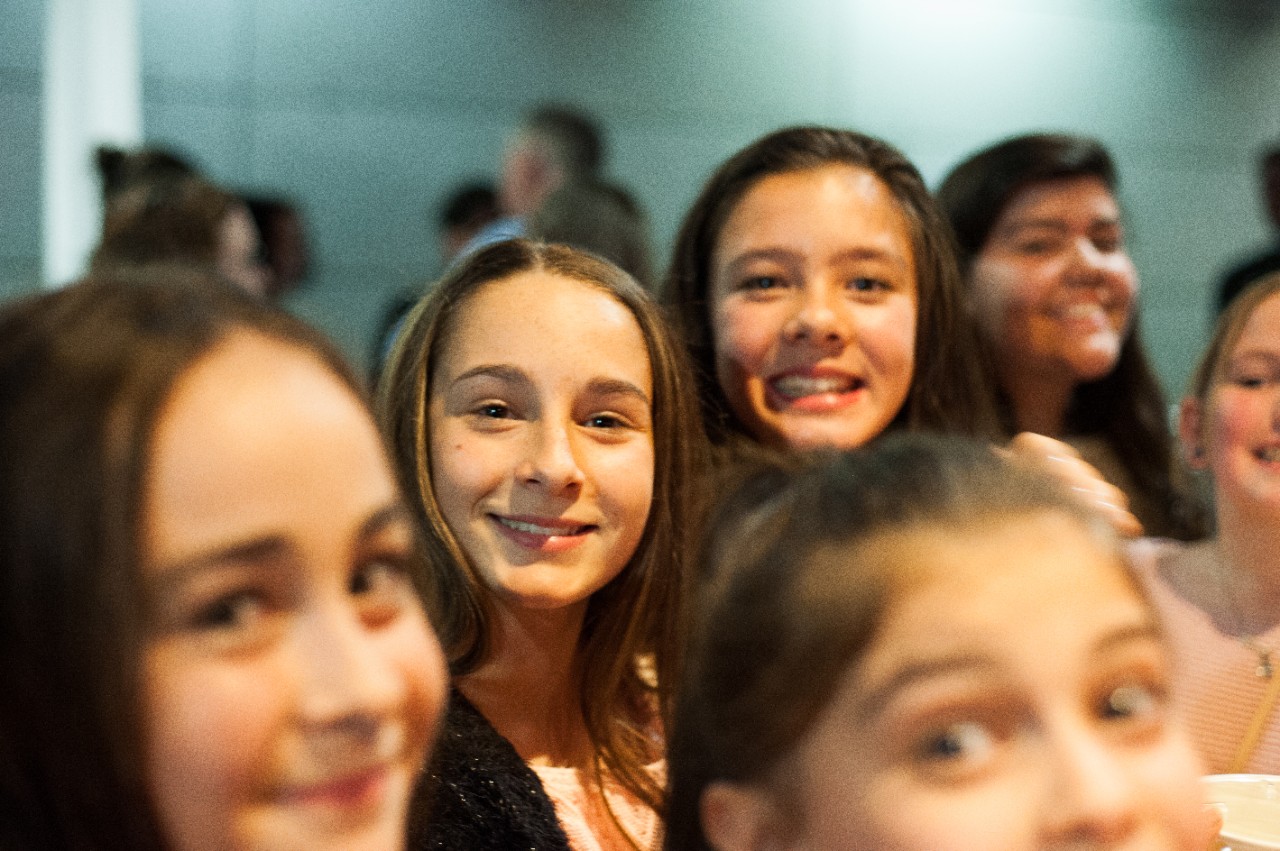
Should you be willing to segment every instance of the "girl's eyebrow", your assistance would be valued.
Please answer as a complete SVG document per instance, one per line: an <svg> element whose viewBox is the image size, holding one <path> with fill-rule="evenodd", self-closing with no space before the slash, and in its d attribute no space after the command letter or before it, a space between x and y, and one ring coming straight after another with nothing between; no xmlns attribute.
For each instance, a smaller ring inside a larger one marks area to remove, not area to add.
<svg viewBox="0 0 1280 851"><path fill-rule="evenodd" d="M781 264L794 263L800 258L800 252L778 247L747 250L733 257L726 264L726 270L732 274L736 274L741 266L760 260L774 261ZM873 245L852 247L838 252L834 255L834 259L840 261L884 261L900 266L908 265L907 259L898 252L889 250Z"/></svg>
<svg viewBox="0 0 1280 851"><path fill-rule="evenodd" d="M1241 366L1243 361L1246 365L1251 361L1263 361L1269 365L1280 362L1280 352L1262 349L1248 349L1236 352L1225 362L1228 368Z"/></svg>
<svg viewBox="0 0 1280 851"><path fill-rule="evenodd" d="M507 364L480 364L465 371L453 379L455 383L478 377L489 377L508 382L518 382L527 381L527 375L518 367Z"/></svg>
<svg viewBox="0 0 1280 851"><path fill-rule="evenodd" d="M866 721L884 708L897 693L917 683L945 675L972 674L990 671L997 667L994 661L984 655L961 653L924 659L903 665L887 680L872 689L858 701L856 715L862 721Z"/></svg>
<svg viewBox="0 0 1280 851"><path fill-rule="evenodd" d="M155 568L149 583L157 596L161 596L181 586L203 572L220 567L237 565L269 568L280 563L280 557L288 548L288 543L283 536L270 534L224 546L218 546L189 557L162 564Z"/></svg>
<svg viewBox="0 0 1280 851"><path fill-rule="evenodd" d="M624 395L636 397L646 405L650 405L651 401L648 395L639 387L631 382L624 379L616 378L600 377L592 380L589 384L589 388L592 393L599 395Z"/></svg>
<svg viewBox="0 0 1280 851"><path fill-rule="evenodd" d="M357 532L357 539L366 539L374 536L389 526L399 523L412 523L412 515L402 501L396 500L373 512L362 522Z"/></svg>
<svg viewBox="0 0 1280 851"><path fill-rule="evenodd" d="M1001 233L1010 234L1025 229L1044 229L1065 232L1069 230L1069 226L1064 219L1044 216L1036 216L1012 220L999 229ZM1089 228L1106 227L1122 227L1121 217L1108 215L1098 217L1089 223Z"/></svg>
<svg viewBox="0 0 1280 851"><path fill-rule="evenodd" d="M1106 633L1095 642L1093 649L1094 655L1101 655L1118 647L1136 642L1154 641L1163 643L1163 634L1158 626L1153 620L1145 619L1138 622L1118 627Z"/></svg>
<svg viewBox="0 0 1280 851"><path fill-rule="evenodd" d="M157 593L162 594L183 584L202 572L222 566L237 565L270 568L280 563L282 556L290 549L290 543L284 535L266 534L259 537L220 546L158 566L155 570L152 582ZM356 533L357 539L366 539L374 536L387 527L398 522L410 522L411 515L402 503L398 500L372 512L359 526Z"/></svg>

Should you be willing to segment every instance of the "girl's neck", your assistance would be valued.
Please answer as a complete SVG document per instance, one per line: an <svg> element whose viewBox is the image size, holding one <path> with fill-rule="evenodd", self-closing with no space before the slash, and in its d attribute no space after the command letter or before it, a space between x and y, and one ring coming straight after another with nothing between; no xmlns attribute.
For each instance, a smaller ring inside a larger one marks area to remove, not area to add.
<svg viewBox="0 0 1280 851"><path fill-rule="evenodd" d="M1065 375L1031 372L1006 368L1001 370L1001 384L1012 406L1016 426L1019 431L1028 431L1060 439L1065 436L1067 413L1076 384L1075 380Z"/></svg>
<svg viewBox="0 0 1280 851"><path fill-rule="evenodd" d="M457 679L456 687L515 748L522 758L531 764L582 766L591 765L593 752L580 707L581 672L578 645L587 603L559 609L547 610L520 608L500 602L496 603L490 656L478 669Z"/></svg>
<svg viewBox="0 0 1280 851"><path fill-rule="evenodd" d="M1212 544L1214 557L1223 572L1225 603L1239 622L1236 626L1243 634L1252 635L1267 632L1280 623L1280 526L1272 517L1259 517L1248 511L1242 511L1224 501L1217 506L1218 532Z"/></svg>

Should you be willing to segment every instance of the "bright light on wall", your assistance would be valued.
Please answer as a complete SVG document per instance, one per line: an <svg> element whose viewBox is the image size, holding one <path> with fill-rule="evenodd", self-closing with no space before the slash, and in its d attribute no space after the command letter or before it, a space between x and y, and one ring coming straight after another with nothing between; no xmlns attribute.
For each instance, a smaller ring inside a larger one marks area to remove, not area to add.
<svg viewBox="0 0 1280 851"><path fill-rule="evenodd" d="M44 215L43 228L43 282L48 286L58 286L81 275L101 229L100 185L94 168L93 151L100 144L138 145L142 137L141 83L137 1L133 0L50 0L45 52L43 170Z"/></svg>

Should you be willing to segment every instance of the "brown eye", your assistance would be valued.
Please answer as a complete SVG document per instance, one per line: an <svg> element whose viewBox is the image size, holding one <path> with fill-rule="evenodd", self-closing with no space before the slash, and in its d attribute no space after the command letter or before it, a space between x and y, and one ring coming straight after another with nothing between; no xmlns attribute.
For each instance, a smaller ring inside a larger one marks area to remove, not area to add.
<svg viewBox="0 0 1280 851"><path fill-rule="evenodd" d="M266 612L266 603L261 594L253 591L240 591L221 597L198 611L192 619L192 626L200 630L228 630L249 627Z"/></svg>

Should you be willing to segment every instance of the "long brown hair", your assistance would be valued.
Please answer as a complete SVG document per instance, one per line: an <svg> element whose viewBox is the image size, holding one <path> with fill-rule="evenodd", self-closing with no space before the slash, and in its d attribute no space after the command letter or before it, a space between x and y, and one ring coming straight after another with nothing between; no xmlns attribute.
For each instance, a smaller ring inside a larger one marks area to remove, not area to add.
<svg viewBox="0 0 1280 851"><path fill-rule="evenodd" d="M241 330L261 334L309 352L358 395L358 382L335 350L317 332L206 273L157 267L112 275L99 275L64 289L29 297L0 308L0 693L0 848L159 849L166 845L149 795L144 749L142 658L146 633L140 521L154 427L173 386L183 373L230 334Z"/></svg>
<svg viewBox="0 0 1280 851"><path fill-rule="evenodd" d="M805 126L782 129L762 137L724 162L708 180L683 221L677 237L662 296L685 339L696 370L701 401L710 436L718 443L752 435L733 413L715 375L715 341L710 320L711 263L723 226L745 194L765 177L843 164L869 170L887 187L909 224L917 272L918 295L913 375L906 400L888 429L995 436L989 383L978 348L977 333L968 312L948 228L915 167L899 151L882 141L856 132L825 127Z"/></svg>
<svg viewBox="0 0 1280 851"><path fill-rule="evenodd" d="M1137 489L1159 515L1148 519L1151 533L1192 540L1205 533L1204 512L1176 472L1172 435L1168 424L1166 400L1145 352L1136 312L1114 368L1104 377L1079 384L1073 392L1065 419L1069 434L1100 436L1115 453ZM955 231L962 265L971 287L972 266L1006 207L1029 186L1080 177L1096 177L1114 194L1118 181L1113 161L1104 147L1092 138L1063 134L1029 134L1008 139L968 157L949 173L938 190L938 198ZM1011 435L1016 429L1010 399L997 387L997 399L1005 431ZM983 342L993 365L990 341Z"/></svg>
<svg viewBox="0 0 1280 851"><path fill-rule="evenodd" d="M631 312L645 340L653 375L653 431L655 464L652 506L641 541L620 575L591 597L579 643L582 674L580 702L587 729L603 767L644 801L657 809L662 791L644 766L658 756L645 732L645 707L659 706L664 721L678 661L687 571L685 536L701 454L700 423L683 352L675 345L655 305L636 282L612 264L570 247L515 240L484 248L454 268L412 312L394 350L379 392L379 411L393 447L399 474L425 527L436 607L432 614L455 677L468 673L484 663L491 648L492 598L441 512L431 477L429 406L433 373L461 306L485 285L528 271L543 271L583 282L606 292ZM638 658L652 657L657 686L636 666Z"/></svg>

